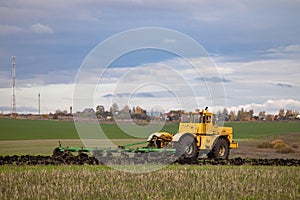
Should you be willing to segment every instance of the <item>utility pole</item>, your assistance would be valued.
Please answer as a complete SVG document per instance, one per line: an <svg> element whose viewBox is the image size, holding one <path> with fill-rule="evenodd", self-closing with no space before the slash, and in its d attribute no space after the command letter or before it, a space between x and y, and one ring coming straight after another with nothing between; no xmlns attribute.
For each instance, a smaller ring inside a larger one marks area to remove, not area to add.
<svg viewBox="0 0 300 200"><path fill-rule="evenodd" d="M38 113L40 116L40 92L38 95Z"/></svg>
<svg viewBox="0 0 300 200"><path fill-rule="evenodd" d="M16 100L15 87L16 85L15 80L15 76L16 60L16 56L12 56L12 115L15 116L16 114Z"/></svg>

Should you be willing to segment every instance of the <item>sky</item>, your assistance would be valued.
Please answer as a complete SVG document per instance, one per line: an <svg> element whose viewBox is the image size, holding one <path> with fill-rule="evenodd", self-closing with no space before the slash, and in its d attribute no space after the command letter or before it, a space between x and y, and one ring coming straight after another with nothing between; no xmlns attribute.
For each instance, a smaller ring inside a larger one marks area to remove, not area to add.
<svg viewBox="0 0 300 200"><path fill-rule="evenodd" d="M112 62L99 81L92 103L83 104L74 111L80 111L86 107L95 107L102 104L108 109L112 102L121 96L126 98L130 107L139 105L147 109L159 108L165 111L172 109L180 109L182 103L178 102L176 91L158 84L149 84L149 73L157 80L167 79L170 84L177 84L176 80L187 80L194 90L194 96L200 107L220 105L212 105L209 89L205 88L206 82L223 85L226 96L226 104L222 106L232 110L243 108L247 110L252 109L257 113L262 110L276 114L280 108L290 109L300 111L300 4L299 0L271 0L261 1L253 0L238 1L234 0L222 1L215 0L159 1L134 0L126 1L68 0L64 1L0 0L0 112L7 113L12 111L12 96L11 57L16 55L16 97L17 113L38 113L38 94L41 93L41 112L46 113L69 109L74 103L74 89L80 68L93 50L102 42L115 35L131 29L147 27L159 27L177 31L191 38L202 46L215 64L220 76L201 77L192 72L182 58L169 52L148 49L128 53L117 58ZM117 91L125 77L129 79L128 73L135 76L132 82L140 85L130 91ZM201 63L201 57L192 57L188 59ZM166 38L165 42L172 43L174 39ZM183 90L184 85L178 85L177 89ZM95 72L94 76L99 79L100 75ZM143 84L143 80L148 80L147 84Z"/></svg>

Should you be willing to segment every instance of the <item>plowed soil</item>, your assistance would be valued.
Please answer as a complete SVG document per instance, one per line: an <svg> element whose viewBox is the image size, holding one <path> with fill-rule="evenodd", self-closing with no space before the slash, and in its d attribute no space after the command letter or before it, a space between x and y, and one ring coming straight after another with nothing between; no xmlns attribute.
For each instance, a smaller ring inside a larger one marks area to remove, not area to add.
<svg viewBox="0 0 300 200"><path fill-rule="evenodd" d="M300 159L300 133L290 133L286 134L283 134L274 136L270 136L262 139L242 140L238 141L239 145L238 149L232 149L230 152L230 158L240 157L243 158L252 158L273 159ZM298 147L299 148L294 148L292 149L296 152L292 153L278 153L277 154L276 149L268 148L258 148L257 145L263 142L271 142L278 139L283 140L284 142L290 146L297 145Z"/></svg>

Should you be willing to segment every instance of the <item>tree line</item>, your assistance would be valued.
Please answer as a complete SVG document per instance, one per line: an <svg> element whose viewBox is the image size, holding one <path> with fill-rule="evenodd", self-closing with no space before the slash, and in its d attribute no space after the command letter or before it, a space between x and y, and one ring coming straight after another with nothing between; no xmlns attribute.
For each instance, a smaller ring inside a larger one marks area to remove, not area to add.
<svg viewBox="0 0 300 200"><path fill-rule="evenodd" d="M243 108L242 108L236 112L232 111L228 111L226 108L222 111L218 111L216 115L218 118L227 121L270 121L289 120L300 119L300 117L299 112L293 110L287 109L285 112L285 109L281 108L278 112L278 114L268 114L264 111L259 111L258 115L254 115L254 111L255 110L251 109L248 111Z"/></svg>
<svg viewBox="0 0 300 200"><path fill-rule="evenodd" d="M117 103L113 103L111 107L107 111L103 105L97 105L95 109L91 108L88 108L81 112L87 114L96 114L97 118L101 120L111 120L115 118L122 119L146 120L148 121L156 119L159 120L166 120L174 122L179 122L181 116L182 110L171 110L165 114L164 111L150 110L149 112L139 106L133 107L131 108L127 105L120 109ZM225 107L222 111L220 110L214 114L217 120L228 121L268 121L291 120L300 119L300 115L299 112L289 109L285 110L284 108L279 109L278 114L269 114L264 111L260 111L255 115L254 109L246 110L242 108L236 111L229 110ZM71 115L67 111L63 111L57 110L55 115L62 116Z"/></svg>

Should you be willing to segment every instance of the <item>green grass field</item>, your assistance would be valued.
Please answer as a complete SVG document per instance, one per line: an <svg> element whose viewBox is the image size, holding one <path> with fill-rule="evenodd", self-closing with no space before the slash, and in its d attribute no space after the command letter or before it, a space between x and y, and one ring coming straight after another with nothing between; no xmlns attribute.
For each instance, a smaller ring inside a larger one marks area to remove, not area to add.
<svg viewBox="0 0 300 200"><path fill-rule="evenodd" d="M38 154L47 155L52 154L52 150L58 145L58 140L62 141L64 146L84 146L81 142L77 133L74 122L58 121L33 120L0 119L0 155L15 154ZM234 128L234 140L263 138L272 135L296 132L300 133L300 122L236 122L232 123L227 123L226 125ZM151 132L145 134L138 138L124 133L116 124L101 124L101 127L107 136L116 146L144 140ZM179 125L173 124L166 124L161 131L168 131L166 132L176 133ZM100 125L87 123L82 125L88 137L91 126L98 126ZM99 137L98 139L103 139L103 137Z"/></svg>
<svg viewBox="0 0 300 200"><path fill-rule="evenodd" d="M282 167L244 166L237 167L227 166L199 166L173 165L160 170L149 173L127 173L114 170L104 166L27 166L23 167L17 166L5 166L0 168L0 199L110 199L287 199L291 200L300 198L300 171L298 167Z"/></svg>
<svg viewBox="0 0 300 200"><path fill-rule="evenodd" d="M74 122L57 121L35 120L26 120L4 119L0 119L0 140L25 140L48 139L79 139L74 123ZM255 138L264 137L270 135L289 133L296 132L300 132L300 122L235 122L231 123L226 123L225 126L233 127L234 131L234 139L251 139ZM101 124L101 127L109 139L134 139L134 137L123 132L117 125L113 124ZM168 131L166 132L176 133L179 125L173 124L166 124L161 131ZM86 124L86 129L87 135L92 126L97 126L99 125ZM100 137L99 139L104 139Z"/></svg>
<svg viewBox="0 0 300 200"><path fill-rule="evenodd" d="M25 140L48 139L79 139L74 123L75 122L63 121L34 120L5 119L0 119L0 140ZM134 139L135 137L127 134L120 129L117 125L113 124L100 124L103 131L109 139ZM176 133L179 125L170 124L166 124L161 131L167 131L172 133ZM87 138L89 138L90 133L94 126L99 126L96 124L91 124L87 123L82 125L86 132ZM103 139L106 137L99 137L95 139ZM151 134L150 131L147 136Z"/></svg>
<svg viewBox="0 0 300 200"><path fill-rule="evenodd" d="M234 133L234 138L237 139L249 139L262 138L271 135L273 135L291 133L299 133L300 131L300 123L299 121L295 121L293 122L238 122L226 123L225 126L233 127Z"/></svg>

